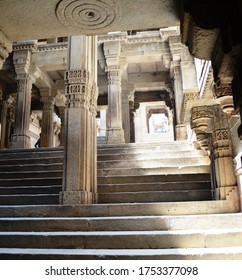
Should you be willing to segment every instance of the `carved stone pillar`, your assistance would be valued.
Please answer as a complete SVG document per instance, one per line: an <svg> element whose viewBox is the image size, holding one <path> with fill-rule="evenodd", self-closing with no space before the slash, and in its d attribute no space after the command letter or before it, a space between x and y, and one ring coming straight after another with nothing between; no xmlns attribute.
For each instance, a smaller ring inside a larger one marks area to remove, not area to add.
<svg viewBox="0 0 242 280"><path fill-rule="evenodd" d="M106 136L106 121L107 109L103 107L101 107L100 110L100 132L99 136Z"/></svg>
<svg viewBox="0 0 242 280"><path fill-rule="evenodd" d="M122 126L122 106L121 93L122 95L121 88L121 74L119 64L120 42L109 42L104 44L104 49L107 65L106 69L108 80L108 117L107 140L107 144L119 144L125 142L124 136L124 132Z"/></svg>
<svg viewBox="0 0 242 280"><path fill-rule="evenodd" d="M53 121L54 103L54 99L51 95L51 90L47 89L48 90L41 90L41 94L43 105L42 121L41 126L41 135L40 146L43 147L52 147L53 145Z"/></svg>
<svg viewBox="0 0 242 280"><path fill-rule="evenodd" d="M130 143L135 143L135 114L136 114L134 110L131 109L130 112Z"/></svg>
<svg viewBox="0 0 242 280"><path fill-rule="evenodd" d="M175 120L176 126L175 130L176 134L176 140L184 140L184 137L187 135L184 135L184 126L182 123L182 114L183 98L184 98L183 94L182 77L180 63L179 61L174 61L172 64L172 71L174 87L175 103Z"/></svg>
<svg viewBox="0 0 242 280"><path fill-rule="evenodd" d="M96 46L90 44L90 38L83 36L75 36L69 38L69 53L68 70L65 75L67 104L65 119L65 135L64 148L65 152L64 161L63 190L60 194L60 202L64 204L69 204L73 205L78 204L88 204L95 202L96 198L96 194L92 192L96 190L96 186L91 185L93 175L90 171L90 162L93 162L93 150L95 146L94 137L90 137L91 130L90 126L91 122L90 105L90 101L92 97L93 86L96 79L91 74L90 70L92 70L90 66L94 58L90 50Z"/></svg>
<svg viewBox="0 0 242 280"><path fill-rule="evenodd" d="M8 138L10 131L11 130L9 130L12 124L11 119L11 115L10 117L11 112L10 105L13 103L14 99L12 96L8 96L10 97L6 100L3 100L2 106L1 117L1 134L0 145L0 149L3 149L8 147Z"/></svg>
<svg viewBox="0 0 242 280"><path fill-rule="evenodd" d="M32 86L35 82L39 74L38 70L34 68L31 68L31 56L33 51L36 50L36 45L32 42L27 45L23 47L19 44L14 50L14 54L13 59L16 75L18 90L17 88L16 108L14 130L14 132L11 138L11 148L30 148L30 141L29 130L31 107L31 98Z"/></svg>
<svg viewBox="0 0 242 280"><path fill-rule="evenodd" d="M130 122L129 105L129 96L128 91L123 91L122 96L122 125L124 132L125 141L126 143L130 143Z"/></svg>
<svg viewBox="0 0 242 280"><path fill-rule="evenodd" d="M198 138L201 138L202 143L208 143L208 136L210 135L211 142L210 145L210 149L212 154L211 158L213 162L215 174L216 183L215 190L215 197L218 199L225 199L231 187L237 186L234 171L232 155L231 139L228 121L227 116L221 109L220 105L214 105L212 106L201 106L193 107L192 110L191 126L195 131ZM209 146L209 144L202 144L205 146Z"/></svg>
<svg viewBox="0 0 242 280"><path fill-rule="evenodd" d="M212 142L214 154L216 173L216 177L219 190L218 189L217 196L221 199L226 199L226 187L231 186L236 186L237 184L234 171L234 167L233 163L232 152L231 136L229 127L227 114L222 111L220 105L214 106L214 130L212 134Z"/></svg>
<svg viewBox="0 0 242 280"><path fill-rule="evenodd" d="M0 30L0 70L2 67L4 62L9 55L12 51L12 44L2 32Z"/></svg>
<svg viewBox="0 0 242 280"><path fill-rule="evenodd" d="M92 144L91 151L90 174L91 180L90 184L91 186L91 191L93 194L93 203L97 203L98 201L97 188L97 124L96 120L97 110L97 106L98 90L96 85L93 85L90 103L90 110L91 118L90 127L91 125L90 131L91 141L90 143Z"/></svg>

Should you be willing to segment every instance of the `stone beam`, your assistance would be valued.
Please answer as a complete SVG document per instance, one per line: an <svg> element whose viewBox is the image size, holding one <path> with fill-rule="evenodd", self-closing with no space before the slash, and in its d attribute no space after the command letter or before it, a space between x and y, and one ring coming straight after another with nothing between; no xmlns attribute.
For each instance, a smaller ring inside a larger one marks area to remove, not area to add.
<svg viewBox="0 0 242 280"><path fill-rule="evenodd" d="M51 88L55 86L55 83L54 82L48 74L48 73L42 71L38 68L39 73L39 77L36 79L35 86L39 88L39 89L44 88Z"/></svg>

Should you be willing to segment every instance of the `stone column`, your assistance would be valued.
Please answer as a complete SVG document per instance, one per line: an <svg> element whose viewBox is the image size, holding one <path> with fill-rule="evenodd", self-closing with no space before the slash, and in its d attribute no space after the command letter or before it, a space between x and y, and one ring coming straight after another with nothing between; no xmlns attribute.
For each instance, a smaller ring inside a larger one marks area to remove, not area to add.
<svg viewBox="0 0 242 280"><path fill-rule="evenodd" d="M34 42L31 41L27 44L21 45L20 43L14 48L14 52L13 61L15 69L18 89L17 88L16 107L14 130L13 134L11 138L11 143L10 147L14 149L15 148L30 148L30 141L29 130L31 107L31 100L32 86L40 75L39 70L31 65L31 60L32 52L36 51L37 48Z"/></svg>
<svg viewBox="0 0 242 280"><path fill-rule="evenodd" d="M226 199L226 197L229 193L231 189L237 185L235 176L234 171L232 154L231 139L228 121L227 116L221 109L220 105L215 105L211 106L201 106L193 107L191 111L192 115L191 122L191 126L195 131L197 135L203 135L203 141L207 140L209 135L210 135L211 142L210 145L212 165L214 165L216 183L215 196L218 199ZM209 145L208 141L206 142Z"/></svg>
<svg viewBox="0 0 242 280"><path fill-rule="evenodd" d="M130 143L130 121L129 104L129 95L127 90L124 90L122 93L122 124L124 132L125 141L126 143Z"/></svg>
<svg viewBox="0 0 242 280"><path fill-rule="evenodd" d="M98 201L97 188L97 124L96 120L97 110L97 106L98 90L96 86L97 85L94 85L92 91L91 99L90 104L91 121L90 124L90 143L92 144L90 153L91 155L90 159L91 159L90 163L90 167L91 187L91 191L93 194L93 203L97 203Z"/></svg>
<svg viewBox="0 0 242 280"><path fill-rule="evenodd" d="M242 153L240 153L234 158L235 174L237 179L238 187L239 199L240 211L242 211Z"/></svg>
<svg viewBox="0 0 242 280"><path fill-rule="evenodd" d="M215 162L216 173L216 177L219 189L217 195L221 199L226 199L226 191L227 193L226 187L231 186L236 186L237 184L234 171L232 152L231 136L229 127L227 114L223 112L220 105L214 106L214 115L215 113L214 122L214 130L212 134L212 142L214 154Z"/></svg>
<svg viewBox="0 0 242 280"><path fill-rule="evenodd" d="M135 131L135 143L142 143L143 141L143 126L142 122L143 114L142 109L144 108L140 107L136 110L135 116L134 114Z"/></svg>
<svg viewBox="0 0 242 280"><path fill-rule="evenodd" d="M90 125L91 116L90 111L90 103L93 87L95 80L94 74L90 72L92 70L91 66L94 58L93 53L90 49L94 48L94 44L90 44L90 37L82 36L74 36L69 38L68 47L68 70L65 75L66 85L67 108L65 114L65 135L64 148L65 152L64 161L63 190L60 194L60 202L64 204L69 204L73 205L78 204L88 204L95 202L96 194L91 191L97 188L95 186L90 186L93 179L90 170L90 164L93 160L93 150L95 145L94 141L95 137L89 137L87 133L91 134Z"/></svg>
<svg viewBox="0 0 242 280"><path fill-rule="evenodd" d="M120 42L108 42L104 44L104 51L107 65L106 70L108 78L108 117L107 140L107 144L118 144L125 143L124 132L122 126L122 106L121 101L122 103L121 96L122 92L121 91L121 74L119 64Z"/></svg>
<svg viewBox="0 0 242 280"><path fill-rule="evenodd" d="M41 90L41 94L43 105L43 109L41 127L41 135L40 146L43 147L53 147L53 121L54 103L54 99L51 95L51 89L47 89L45 90Z"/></svg>
<svg viewBox="0 0 242 280"><path fill-rule="evenodd" d="M2 69L3 64L6 59L12 51L12 44L2 32L0 30L0 69Z"/></svg>
<svg viewBox="0 0 242 280"><path fill-rule="evenodd" d="M135 143L135 114L136 114L134 110L131 109L130 112L130 143Z"/></svg>
<svg viewBox="0 0 242 280"><path fill-rule="evenodd" d="M12 96L8 96L10 97L6 100L3 100L1 116L1 134L0 145L0 149L2 149L7 148L8 144L7 142L8 134L8 129L11 124L10 119L8 119L9 109L10 105L13 103L14 99Z"/></svg>
<svg viewBox="0 0 242 280"><path fill-rule="evenodd" d="M182 79L180 63L179 61L176 61L172 62L172 73L174 86L175 104L175 116L176 130L175 128L176 134L176 139L179 140L184 140L184 131L185 127L182 123L181 114L182 114L183 96L183 92ZM182 139L178 138L182 135Z"/></svg>
<svg viewBox="0 0 242 280"><path fill-rule="evenodd" d="M100 110L100 132L99 136L106 136L106 121L107 109L103 107L101 107Z"/></svg>

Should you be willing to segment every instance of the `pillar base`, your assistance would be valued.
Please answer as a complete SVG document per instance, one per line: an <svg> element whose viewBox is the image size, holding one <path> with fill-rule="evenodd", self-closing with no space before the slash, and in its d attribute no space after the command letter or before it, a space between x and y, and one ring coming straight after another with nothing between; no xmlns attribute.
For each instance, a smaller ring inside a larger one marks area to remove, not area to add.
<svg viewBox="0 0 242 280"><path fill-rule="evenodd" d="M107 144L121 144L125 143L124 133L123 129L117 128L113 128L115 129L108 129L107 132Z"/></svg>
<svg viewBox="0 0 242 280"><path fill-rule="evenodd" d="M91 192L85 191L64 191L60 192L60 200L59 198L60 204L69 205L73 205L90 204L97 203L97 194Z"/></svg>
<svg viewBox="0 0 242 280"><path fill-rule="evenodd" d="M13 134L11 138L10 149L18 149L31 148L30 141L30 136L28 135Z"/></svg>
<svg viewBox="0 0 242 280"><path fill-rule="evenodd" d="M187 126L185 125L176 125L176 140L181 140L179 141L186 140L188 139L187 129Z"/></svg>

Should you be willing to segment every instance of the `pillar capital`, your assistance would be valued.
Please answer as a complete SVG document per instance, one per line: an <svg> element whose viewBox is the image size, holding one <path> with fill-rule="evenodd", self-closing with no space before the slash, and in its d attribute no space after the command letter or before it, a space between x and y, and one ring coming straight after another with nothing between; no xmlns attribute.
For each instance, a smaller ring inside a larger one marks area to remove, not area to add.
<svg viewBox="0 0 242 280"><path fill-rule="evenodd" d="M120 67L118 66L109 66L105 69L107 73L108 83L108 85L114 85L118 84L117 85L121 84L121 74Z"/></svg>
<svg viewBox="0 0 242 280"><path fill-rule="evenodd" d="M214 89L214 93L216 98L219 102L221 104L222 110L226 113L230 115L234 112L234 103L233 98L232 85L230 84L221 84L219 85L215 84Z"/></svg>

